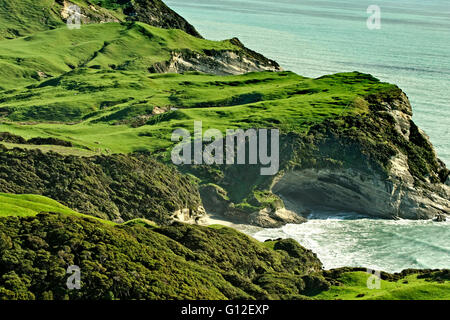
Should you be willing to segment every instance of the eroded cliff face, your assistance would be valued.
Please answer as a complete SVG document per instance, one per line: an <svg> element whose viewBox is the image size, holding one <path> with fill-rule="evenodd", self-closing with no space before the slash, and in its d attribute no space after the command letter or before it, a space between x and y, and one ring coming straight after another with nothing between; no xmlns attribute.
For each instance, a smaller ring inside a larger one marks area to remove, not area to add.
<svg viewBox="0 0 450 320"><path fill-rule="evenodd" d="M245 167L222 168L223 176L218 183L226 189L209 186L202 188L201 194L206 210L237 222L251 224L264 227L277 227L289 223L301 223L313 211L337 211L352 212L375 217L393 219L430 219L436 217L441 220L450 213L450 198L449 171L443 162L439 160L433 147L425 133L416 126L412 120L412 110L407 96L396 87L390 91L385 91L359 98L357 103L363 106L363 112L340 117L330 118L312 127L304 135L290 134L282 135L280 139L280 174L267 180L261 180L257 168ZM252 181L254 189L241 197L254 207L259 206L260 210L243 211L239 205L227 198L232 188L239 188L235 181L245 183ZM267 201L258 201L254 195L255 190L266 190L270 193L266 198L278 199L267 205Z"/></svg>
<svg viewBox="0 0 450 320"><path fill-rule="evenodd" d="M128 15L127 20L143 22L153 26L169 29L180 29L191 35L202 38L196 29L181 16L171 9L160 0L136 0L134 1L129 1L124 11Z"/></svg>
<svg viewBox="0 0 450 320"><path fill-rule="evenodd" d="M449 187L444 185L428 189L414 186L408 176L400 176L393 173L387 180L380 176L369 175L352 169L335 170L323 169L305 169L307 170L292 171L285 174L273 187L273 192L281 197L287 203L291 204L290 209L297 212L308 210L331 210L353 212L384 218L429 219L443 213L449 214Z"/></svg>
<svg viewBox="0 0 450 320"><path fill-rule="evenodd" d="M450 188L448 184L448 171L445 166L438 158L427 136L413 123L411 107L405 94L401 92L394 98L367 97L371 103L369 114L364 118L356 120L347 119L354 132L349 131L330 122L312 130L316 136L322 131L323 136L315 140L317 150L313 153L317 162L315 167L299 167L288 170L273 181L272 192L280 196L292 211L303 212L310 210L328 210L351 211L376 217L388 218L427 219L450 213Z"/></svg>
<svg viewBox="0 0 450 320"><path fill-rule="evenodd" d="M230 50L216 51L208 51L203 54L197 53L189 50L185 50L181 52L172 52L172 56L170 60L156 64L148 70L153 73L181 73L189 71L196 71L208 74L221 75L237 75L250 72L271 71L275 72L284 70L275 62L266 58L260 59L248 55L243 51L234 51Z"/></svg>

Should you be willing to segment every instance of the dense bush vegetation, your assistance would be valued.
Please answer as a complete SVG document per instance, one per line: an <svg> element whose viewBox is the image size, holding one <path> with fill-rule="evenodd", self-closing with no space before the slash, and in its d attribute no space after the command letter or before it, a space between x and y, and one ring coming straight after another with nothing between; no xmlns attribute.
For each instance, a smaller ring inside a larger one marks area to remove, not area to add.
<svg viewBox="0 0 450 320"><path fill-rule="evenodd" d="M22 194L35 194L47 196L58 201L76 211L115 221L124 221L142 217L162 223L170 221L171 214L180 209L188 208L196 212L201 203L196 186L192 184L188 178L180 174L175 170L144 154L102 156L87 158L71 156L64 156L54 153L43 153L38 150L4 150L0 148L0 192Z"/></svg>
<svg viewBox="0 0 450 320"><path fill-rule="evenodd" d="M133 220L123 225L116 225L66 212L24 217L0 217L0 299L72 299L264 299L384 299L445 299L448 295L450 284L448 270L410 270L394 275L382 273L382 288L378 290L368 290L366 283L368 275L363 268L345 268L321 272L321 264L314 254L291 239L261 243L235 230L220 226L203 227L177 223L171 226L159 227L144 220ZM67 281L71 274L67 274L68 266L79 265L81 272L81 290L68 290Z"/></svg>
<svg viewBox="0 0 450 320"><path fill-rule="evenodd" d="M138 222L120 226L112 226L98 221L69 214L40 214L34 217L19 218L15 217L0 218L0 299L204 299L303 298L301 293L312 289L307 284L312 274L320 270L321 264L314 254L295 243L291 243L302 256L292 255L282 249L274 250L266 248L260 243L234 230L227 228L211 228L179 224L161 228ZM71 264L81 267L82 290L68 290L66 284L66 270ZM312 275L325 288L328 284L321 275Z"/></svg>

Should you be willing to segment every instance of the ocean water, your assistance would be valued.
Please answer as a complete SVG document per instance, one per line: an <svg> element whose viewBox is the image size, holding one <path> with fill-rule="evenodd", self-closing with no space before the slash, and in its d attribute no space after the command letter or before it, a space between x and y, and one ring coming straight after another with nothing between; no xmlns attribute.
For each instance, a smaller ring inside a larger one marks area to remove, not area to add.
<svg viewBox="0 0 450 320"><path fill-rule="evenodd" d="M281 228L273 229L264 229L250 226L238 225L238 229L261 241L280 238L291 238L295 239L304 246L314 251L327 269L345 266L363 267L390 272L397 272L409 268L427 269L432 268L450 268L450 222L437 223L430 220L413 221L409 220L389 220L373 219L353 214L328 215L324 214L317 214L309 217L308 222L300 225L287 225Z"/></svg>
<svg viewBox="0 0 450 320"><path fill-rule="evenodd" d="M381 80L396 84L404 90L411 100L415 121L430 137L439 157L450 166L450 0L379 0L375 1L351 0L165 0L167 4L191 22L203 36L209 39L222 40L237 36L245 45L279 62L283 68L307 77L318 77L326 74L356 70L372 74ZM315 252L327 268L346 266L358 266L394 272L407 268L450 268L450 222L377 220L352 214L330 215L322 214L313 215L307 223L300 225L288 225L279 229L266 229L244 226L238 228L260 240L292 237ZM369 16L366 9L375 3L381 10L381 30L368 30L366 22Z"/></svg>

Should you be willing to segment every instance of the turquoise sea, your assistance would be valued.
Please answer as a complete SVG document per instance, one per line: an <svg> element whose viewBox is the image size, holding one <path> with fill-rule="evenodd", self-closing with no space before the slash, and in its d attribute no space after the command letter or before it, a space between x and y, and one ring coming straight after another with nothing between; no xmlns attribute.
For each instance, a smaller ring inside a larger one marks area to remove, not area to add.
<svg viewBox="0 0 450 320"><path fill-rule="evenodd" d="M406 92L412 103L415 121L430 137L441 159L450 166L450 0L380 0L376 1L350 0L167 0L166 3L193 24L202 35L209 39L222 40L237 36L245 45L279 62L283 68L307 77L318 77L326 74L356 70L372 74L381 80L397 84ZM329 217L321 213L311 217L308 223L301 225L289 225L279 229L260 229L241 226L243 230L260 240L281 237L292 237L317 253L327 268L343 266L362 266L389 271L399 271L406 268L450 268L450 223L437 224L430 221L392 221L368 219L349 214ZM368 30L366 23L368 17L367 8L375 3L381 10L381 30Z"/></svg>

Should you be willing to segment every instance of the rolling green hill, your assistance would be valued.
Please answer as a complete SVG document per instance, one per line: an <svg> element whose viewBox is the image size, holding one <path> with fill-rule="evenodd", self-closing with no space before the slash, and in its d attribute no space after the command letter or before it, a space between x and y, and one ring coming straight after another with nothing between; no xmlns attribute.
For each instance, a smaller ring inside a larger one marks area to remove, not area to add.
<svg viewBox="0 0 450 320"><path fill-rule="evenodd" d="M55 213L83 218L95 219L94 220L110 225L116 225L112 221L97 218L87 215L81 214L69 208L50 198L38 195L28 194L20 194L0 193L0 217L33 217L42 213Z"/></svg>
<svg viewBox="0 0 450 320"><path fill-rule="evenodd" d="M43 86L54 85L61 81L60 76L65 75L69 77L77 74L77 70L84 67L88 68L125 71L126 70L145 72L157 62L163 62L170 59L172 51L188 50L202 54L209 50L226 50L243 51L229 41L216 42L197 38L177 29L166 30L139 23L130 22L122 24L118 23L88 24L79 29L70 30L64 26L54 30L41 32L17 39L5 41L0 41L1 83L1 88L5 90L36 84Z"/></svg>
<svg viewBox="0 0 450 320"><path fill-rule="evenodd" d="M34 216L42 212L50 212L72 214L76 214L76 212L64 206L53 200L46 197L35 195L20 195L0 193L0 201L1 205L0 210L0 216L4 217L7 216Z"/></svg>

